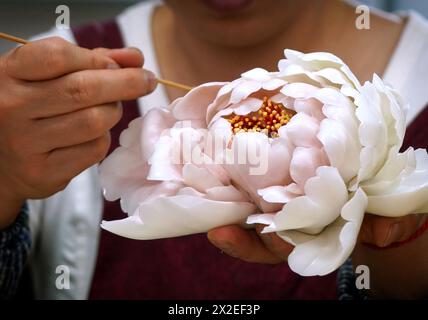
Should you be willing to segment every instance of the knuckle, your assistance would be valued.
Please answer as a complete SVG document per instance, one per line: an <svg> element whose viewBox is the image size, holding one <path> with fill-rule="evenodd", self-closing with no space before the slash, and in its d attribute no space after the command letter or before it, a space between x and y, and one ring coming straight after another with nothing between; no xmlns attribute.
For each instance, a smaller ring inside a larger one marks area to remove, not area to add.
<svg viewBox="0 0 428 320"><path fill-rule="evenodd" d="M103 135L117 123L120 119L122 115L122 107L114 105L107 105L103 106L92 107L85 110L83 119L80 123L80 125L85 132L90 132L92 136L97 137Z"/></svg>
<svg viewBox="0 0 428 320"><path fill-rule="evenodd" d="M127 85L126 87L130 96L138 95L138 96L146 94L149 90L149 85L144 74L144 72L141 68L136 70L130 70L124 74L124 81Z"/></svg>
<svg viewBox="0 0 428 320"><path fill-rule="evenodd" d="M53 68L57 70L63 70L67 63L67 58L66 60L67 54L69 49L67 41L59 37L53 37L48 39L44 45L46 46L46 52L45 59L43 60L46 67Z"/></svg>
<svg viewBox="0 0 428 320"><path fill-rule="evenodd" d="M107 63L105 59L104 59L99 55L92 52L90 59L90 65L95 69L101 68L105 68L107 65Z"/></svg>
<svg viewBox="0 0 428 320"><path fill-rule="evenodd" d="M137 77L136 76L136 72L140 72L136 70L128 70L128 71L123 73L123 77L124 83L125 83L129 86L127 87L132 89L136 87L139 87L141 81L138 81Z"/></svg>
<svg viewBox="0 0 428 320"><path fill-rule="evenodd" d="M89 87L89 82L88 77L82 74L76 73L71 77L66 90L67 95L68 95L73 103L79 105L84 104L88 102L91 95L91 90Z"/></svg>
<svg viewBox="0 0 428 320"><path fill-rule="evenodd" d="M88 131L98 136L104 133L106 130L104 123L103 117L103 113L100 107L93 107L86 110L85 109L83 120L81 125L85 127L86 131Z"/></svg>
<svg viewBox="0 0 428 320"><path fill-rule="evenodd" d="M105 54L95 52L91 52L90 63L93 69L103 69L107 68L110 64L114 64L115 63L114 60L111 59L104 55Z"/></svg>

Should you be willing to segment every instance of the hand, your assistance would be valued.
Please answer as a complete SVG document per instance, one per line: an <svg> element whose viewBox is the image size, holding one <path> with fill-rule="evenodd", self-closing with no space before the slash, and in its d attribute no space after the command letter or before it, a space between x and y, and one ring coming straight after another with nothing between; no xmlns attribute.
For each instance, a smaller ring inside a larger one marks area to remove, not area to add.
<svg viewBox="0 0 428 320"><path fill-rule="evenodd" d="M367 214L366 213L360 232L359 239L359 243L374 245L378 247L386 247L395 243L404 241L408 239L423 225L427 218L427 214L414 214L396 218L390 218Z"/></svg>
<svg viewBox="0 0 428 320"><path fill-rule="evenodd" d="M211 243L230 256L249 262L263 263L270 264L275 264L286 261L288 256L294 247L283 240L274 233L261 233L265 225L256 225L255 229L245 229L237 225L231 225L229 226L219 227L208 232L208 238Z"/></svg>
<svg viewBox="0 0 428 320"><path fill-rule="evenodd" d="M142 69L143 59L141 52L131 49L114 50L102 49L90 50L79 47L59 38L48 38L21 46L0 58L0 230L13 222L23 201L27 199L44 198L64 189L73 177L104 158L110 143L109 130L120 120L122 110L117 101L134 99L155 90L156 82L153 74Z"/></svg>
<svg viewBox="0 0 428 320"><path fill-rule="evenodd" d="M288 256L293 249L293 246L285 242L274 233L262 234L261 231L265 226L261 225L257 225L255 230L246 230L236 225L216 228L208 232L208 240L225 253L233 257L249 262L273 264L286 261ZM417 214L396 218L388 218L366 214L360 231L359 242L370 244L380 247L385 247L393 243L403 241L411 237L425 221L428 215Z"/></svg>

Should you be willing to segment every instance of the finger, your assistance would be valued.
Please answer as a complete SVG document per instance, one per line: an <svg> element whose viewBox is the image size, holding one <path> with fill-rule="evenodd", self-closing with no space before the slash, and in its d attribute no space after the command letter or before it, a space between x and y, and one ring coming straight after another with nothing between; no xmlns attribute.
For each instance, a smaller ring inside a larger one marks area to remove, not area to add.
<svg viewBox="0 0 428 320"><path fill-rule="evenodd" d="M54 150L48 154L47 161L48 167L56 171L51 173L53 177L58 176L58 179L64 179L62 183L67 182L88 168L104 159L109 149L110 143L110 134L108 132L102 136L93 140L82 144Z"/></svg>
<svg viewBox="0 0 428 320"><path fill-rule="evenodd" d="M23 80L34 81L38 81L57 78L65 74L88 69L102 69L106 68L111 64L116 64L113 59L105 55L98 54L91 50L79 47L59 37L53 37L31 42L22 46L18 47L5 56L5 65L6 71L11 77Z"/></svg>
<svg viewBox="0 0 428 320"><path fill-rule="evenodd" d="M268 250L271 252L283 261L286 261L289 255L294 247L283 240L278 236L274 233L262 233L262 230L267 226L263 225L256 225L256 230L260 238Z"/></svg>
<svg viewBox="0 0 428 320"><path fill-rule="evenodd" d="M44 153L60 148L81 144L95 139L103 135L113 127L120 119L122 115L122 107L116 103L111 104L101 105L83 109L70 113L54 117L37 120L35 122L33 131L38 133L38 138L36 139L40 144L40 151Z"/></svg>
<svg viewBox="0 0 428 320"><path fill-rule="evenodd" d="M398 218L393 218L383 217L367 214L364 219L361 232L360 239L361 242L366 243L373 244L379 247L386 247L396 242L405 241L415 233L423 221L423 215L410 215Z"/></svg>
<svg viewBox="0 0 428 320"><path fill-rule="evenodd" d="M254 230L246 230L236 225L231 225L229 226L219 227L208 232L208 238L211 243L229 255L236 258L249 262L253 262L275 264L283 261L267 249Z"/></svg>
<svg viewBox="0 0 428 320"><path fill-rule="evenodd" d="M38 101L33 101L33 105L27 111L32 118L49 117L69 113L89 106L105 104L120 101L136 99L150 93L156 88L157 80L152 72L139 68L125 68L127 69L107 70L86 70L70 74L55 80L43 82L32 83L33 91L37 91Z"/></svg>
<svg viewBox="0 0 428 320"><path fill-rule="evenodd" d="M142 67L144 63L144 57L142 52L138 48L130 47L129 48L113 49L99 48L92 50L95 52L107 56L115 61L120 67L125 68L135 68Z"/></svg>

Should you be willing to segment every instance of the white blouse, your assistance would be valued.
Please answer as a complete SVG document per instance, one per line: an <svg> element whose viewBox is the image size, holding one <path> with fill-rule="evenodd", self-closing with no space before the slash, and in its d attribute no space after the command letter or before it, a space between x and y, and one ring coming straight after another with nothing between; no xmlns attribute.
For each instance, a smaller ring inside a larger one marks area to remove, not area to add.
<svg viewBox="0 0 428 320"><path fill-rule="evenodd" d="M93 166L74 178L66 189L46 199L29 201L33 248L30 260L35 288L35 298L40 299L86 299L89 293L96 261L100 231L100 222L102 217L103 201L97 171L97 166ZM410 103L411 107L407 121L411 122L428 102L428 91L426 85L428 78L428 22L416 12L410 11L399 15L408 19L398 45L390 61L383 78L397 89ZM143 51L145 56L145 67L156 74L160 74L155 51L153 45L151 20L153 11L160 1L140 3L129 8L116 18L122 32L125 45L137 47ZM164 86L159 86L153 94L138 99L141 114L145 113L149 108L168 105L169 101ZM39 38L56 35L75 43L71 30L53 30L35 37ZM69 272L70 280L70 288L57 288L56 283L57 277L64 274L64 265Z"/></svg>

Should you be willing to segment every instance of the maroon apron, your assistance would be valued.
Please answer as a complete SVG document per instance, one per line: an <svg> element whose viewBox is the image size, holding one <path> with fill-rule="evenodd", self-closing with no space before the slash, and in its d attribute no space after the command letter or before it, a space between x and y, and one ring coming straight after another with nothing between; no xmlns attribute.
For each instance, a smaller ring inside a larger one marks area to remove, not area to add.
<svg viewBox="0 0 428 320"><path fill-rule="evenodd" d="M405 150L411 146L416 149L419 148L428 149L428 104L418 115L407 128L401 151Z"/></svg>
<svg viewBox="0 0 428 320"><path fill-rule="evenodd" d="M336 273L321 277L301 277L290 270L286 263L274 265L251 264L230 257L222 253L208 242L205 234L194 235L170 239L140 241L123 238L102 230L97 261L90 295L90 299L336 299ZM119 48L124 46L120 31L115 21L93 24L73 29L74 36L80 46L88 48L104 47L109 48ZM405 141L405 146L427 147L428 125L428 107L409 128ZM110 152L117 147L120 132L127 128L128 123L139 115L137 101L128 101L123 103L123 118L112 130L112 144ZM121 219L127 217L120 209L119 201L113 202L104 202L103 220Z"/></svg>

